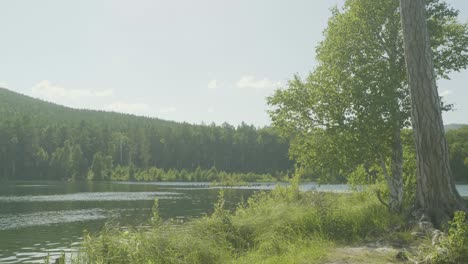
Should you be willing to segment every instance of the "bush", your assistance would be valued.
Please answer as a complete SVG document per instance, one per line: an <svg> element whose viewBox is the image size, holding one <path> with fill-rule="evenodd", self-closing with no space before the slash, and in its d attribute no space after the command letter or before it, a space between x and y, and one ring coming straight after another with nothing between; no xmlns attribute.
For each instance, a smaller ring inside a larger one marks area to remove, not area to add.
<svg viewBox="0 0 468 264"><path fill-rule="evenodd" d="M88 180L107 180L107 179L119 181L137 180L138 181L174 181L213 182L218 185L229 186L246 185L246 182L276 182L280 176L276 178L269 174L241 173L230 173L222 171L218 172L214 167L208 170L204 170L199 167L193 171L189 171L184 169L180 170L170 169L166 171L160 168L152 167L145 169L140 169L135 173L132 166L123 166L117 165L111 172L110 178L107 177L103 178L96 173L99 168L96 171L90 170L88 174Z"/></svg>
<svg viewBox="0 0 468 264"><path fill-rule="evenodd" d="M468 223L466 220L466 212L459 211L455 213L453 220L449 222L449 226L448 235L441 242L439 247L434 254L433 263L468 263Z"/></svg>

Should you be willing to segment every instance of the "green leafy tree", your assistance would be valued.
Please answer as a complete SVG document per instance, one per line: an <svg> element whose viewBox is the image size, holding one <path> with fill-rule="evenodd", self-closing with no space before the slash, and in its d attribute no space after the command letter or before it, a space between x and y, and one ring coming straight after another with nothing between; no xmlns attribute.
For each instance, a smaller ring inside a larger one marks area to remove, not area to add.
<svg viewBox="0 0 468 264"><path fill-rule="evenodd" d="M72 149L70 141L66 141L63 147L59 147L53 152L50 160L50 164L52 171L51 176L55 178L64 178L71 177L73 173L72 170L72 166L71 151Z"/></svg>
<svg viewBox="0 0 468 264"><path fill-rule="evenodd" d="M124 134L119 132L115 132L111 134L111 140L109 143L109 153L112 155L113 159L117 164L122 165L128 165L129 159L129 138Z"/></svg>
<svg viewBox="0 0 468 264"><path fill-rule="evenodd" d="M362 164L369 169L374 163L380 166L389 190L389 207L400 212L403 202L403 149L401 141L401 130L410 125L410 104L405 65L400 21L399 2L395 0L347 0L342 10L334 8L325 33L325 39L316 47L318 67L303 81L297 76L290 81L286 90L279 90L267 100L273 108L270 113L274 126L279 129L282 135L291 139L290 153L302 166L326 168L334 174L346 175ZM435 66L438 77L447 77L448 73L465 68L468 62L468 25L457 22L458 11L447 6L443 1L430 0L425 3L428 9L427 16L431 38L432 49L435 54Z"/></svg>
<svg viewBox="0 0 468 264"><path fill-rule="evenodd" d="M84 180L85 178L88 167L88 162L85 158L80 146L75 144L72 149L71 153L72 167L72 176L74 180Z"/></svg>
<svg viewBox="0 0 468 264"><path fill-rule="evenodd" d="M48 162L49 156L47 152L42 148L38 146L34 154L35 159L35 167L39 170L36 172L40 175L38 175L39 179L46 179L46 175L48 167Z"/></svg>
<svg viewBox="0 0 468 264"><path fill-rule="evenodd" d="M88 179L96 181L109 180L111 179L113 166L112 158L111 156L107 156L101 153L102 152L98 152L94 155L93 159L92 164L88 173Z"/></svg>
<svg viewBox="0 0 468 264"><path fill-rule="evenodd" d="M122 165L117 165L112 172L112 180L117 180L124 181L129 180L130 172L130 167L120 166Z"/></svg>

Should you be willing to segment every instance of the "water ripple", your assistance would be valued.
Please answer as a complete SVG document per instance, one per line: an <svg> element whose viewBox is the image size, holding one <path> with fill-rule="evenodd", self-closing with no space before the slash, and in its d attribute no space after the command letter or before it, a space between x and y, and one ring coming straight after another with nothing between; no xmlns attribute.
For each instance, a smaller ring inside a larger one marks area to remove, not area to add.
<svg viewBox="0 0 468 264"><path fill-rule="evenodd" d="M66 223L95 220L104 219L108 217L108 212L102 209L96 208L92 209L71 210L63 211L46 211L33 213L21 214L8 214L0 215L0 231L3 230L15 229L34 226L49 225L51 224Z"/></svg>
<svg viewBox="0 0 468 264"><path fill-rule="evenodd" d="M182 193L170 192L86 192L82 193L65 194L49 195L38 195L34 196L30 195L24 196L0 196L0 202L52 202L75 201L126 201L149 200L153 200L156 196L159 199L174 199L181 198Z"/></svg>

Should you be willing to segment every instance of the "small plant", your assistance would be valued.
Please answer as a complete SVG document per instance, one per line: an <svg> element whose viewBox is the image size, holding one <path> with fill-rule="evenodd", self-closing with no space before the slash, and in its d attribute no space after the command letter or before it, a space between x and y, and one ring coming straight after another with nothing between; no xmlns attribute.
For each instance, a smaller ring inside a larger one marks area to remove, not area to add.
<svg viewBox="0 0 468 264"><path fill-rule="evenodd" d="M292 199L295 200L299 199L300 197L299 187L300 185L301 177L303 173L303 168L299 169L298 170L293 177L290 182L291 184L291 190L290 188L291 193L290 194Z"/></svg>
<svg viewBox="0 0 468 264"><path fill-rule="evenodd" d="M44 264L53 264L51 263L58 264L65 264L66 262L66 257L65 252L62 252L59 258L55 259L55 261L51 262L51 258L49 253L45 258L44 256Z"/></svg>
<svg viewBox="0 0 468 264"><path fill-rule="evenodd" d="M462 211L456 211L453 220L449 222L449 228L447 237L441 241L440 246L435 253L433 260L434 263L468 263L468 223L466 220L466 213Z"/></svg>
<svg viewBox="0 0 468 264"><path fill-rule="evenodd" d="M222 218L226 218L227 217L229 213L225 208L224 190L222 189L221 188L218 194L218 199L215 205L214 206L214 211L213 216Z"/></svg>
<svg viewBox="0 0 468 264"><path fill-rule="evenodd" d="M159 213L159 201L157 197L156 197L154 201L154 203L152 209L152 216L151 220L150 220L153 225L157 226L162 224L162 220Z"/></svg>

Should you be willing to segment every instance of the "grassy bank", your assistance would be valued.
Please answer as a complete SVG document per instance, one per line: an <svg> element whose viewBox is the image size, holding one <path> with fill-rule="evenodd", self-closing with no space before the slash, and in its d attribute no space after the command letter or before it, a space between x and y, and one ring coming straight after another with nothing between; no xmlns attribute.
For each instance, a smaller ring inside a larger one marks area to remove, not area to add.
<svg viewBox="0 0 468 264"><path fill-rule="evenodd" d="M96 235L86 235L82 253L75 257L74 263L258 263L319 263L330 255L337 246L372 240L386 232L391 226L402 224L401 218L391 213L372 196L365 193L341 194L312 192L300 193L293 187L279 187L271 192L260 192L252 197L233 212L224 209L224 201L221 195L211 216L180 224L169 221L162 223L155 208L150 228L129 230L109 226Z"/></svg>
<svg viewBox="0 0 468 264"><path fill-rule="evenodd" d="M259 192L231 212L224 208L224 195L222 191L211 215L183 223L171 220L163 221L159 216L157 199L153 209L153 216L146 227L131 229L107 225L99 234L86 234L81 252L72 256L72 263L98 264L103 263L145 263L149 264L164 263L198 263L202 264L221 263L399 263L410 263L408 257L414 260L424 260L417 263L468 263L468 224L463 213L459 212L449 226L448 232L440 237L440 242L432 245L431 234L413 235L418 225L406 223L402 216L391 212L381 204L371 191L348 193L298 192L298 184L293 182L289 187L278 186L275 190L268 192Z"/></svg>

